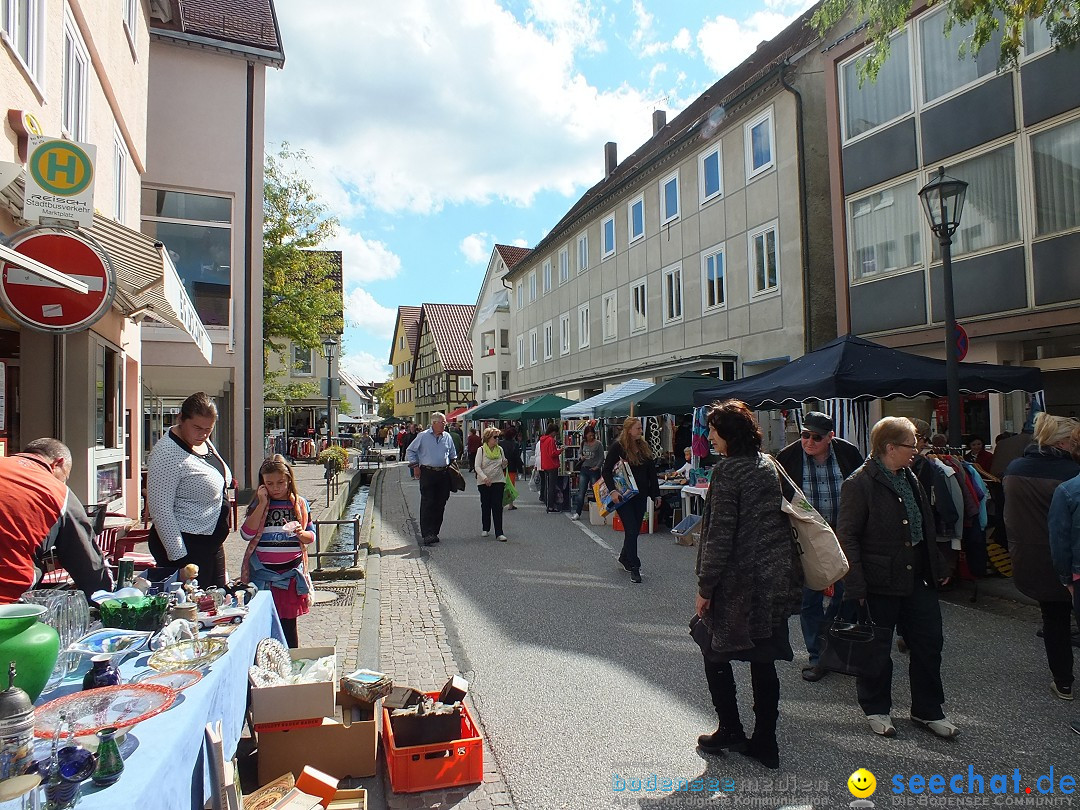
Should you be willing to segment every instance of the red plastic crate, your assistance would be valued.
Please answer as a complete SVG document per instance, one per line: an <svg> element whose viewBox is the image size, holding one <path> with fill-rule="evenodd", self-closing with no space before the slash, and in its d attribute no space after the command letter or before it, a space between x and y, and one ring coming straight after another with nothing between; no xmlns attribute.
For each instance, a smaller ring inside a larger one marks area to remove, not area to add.
<svg viewBox="0 0 1080 810"><path fill-rule="evenodd" d="M462 785L476 784L483 781L483 745L478 729L467 708L463 703L460 738L449 742L417 746L397 747L390 719L390 710L383 708L382 738L392 790L396 793L409 793ZM428 692L429 697L437 699L439 692Z"/></svg>

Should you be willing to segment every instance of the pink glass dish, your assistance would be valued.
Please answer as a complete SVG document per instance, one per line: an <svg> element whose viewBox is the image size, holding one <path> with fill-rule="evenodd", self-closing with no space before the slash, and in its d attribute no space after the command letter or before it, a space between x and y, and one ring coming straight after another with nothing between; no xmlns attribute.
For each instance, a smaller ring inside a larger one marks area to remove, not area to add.
<svg viewBox="0 0 1080 810"><path fill-rule="evenodd" d="M65 727L76 737L91 735L106 727L129 728L162 712L171 706L177 695L176 691L160 684L127 684L99 688L84 692L73 693L49 702L35 709L35 736L42 738L53 738L60 721L60 713L66 714Z"/></svg>

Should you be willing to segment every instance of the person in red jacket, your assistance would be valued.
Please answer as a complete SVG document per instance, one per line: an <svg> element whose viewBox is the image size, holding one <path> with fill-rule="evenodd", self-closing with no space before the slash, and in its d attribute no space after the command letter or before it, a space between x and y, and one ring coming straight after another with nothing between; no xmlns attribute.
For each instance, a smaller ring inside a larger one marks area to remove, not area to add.
<svg viewBox="0 0 1080 810"><path fill-rule="evenodd" d="M0 458L0 604L13 603L40 579L42 557L53 549L78 588L88 596L99 589L111 590L114 584L102 553L95 542L92 525L83 506L66 485L72 466L71 452L63 443L49 437L32 441L21 454Z"/></svg>
<svg viewBox="0 0 1080 810"><path fill-rule="evenodd" d="M558 424L553 420L540 440L540 469L544 478L547 512L556 512L561 511L556 508L556 490L558 483L559 458L563 449L557 446L556 436L558 432Z"/></svg>

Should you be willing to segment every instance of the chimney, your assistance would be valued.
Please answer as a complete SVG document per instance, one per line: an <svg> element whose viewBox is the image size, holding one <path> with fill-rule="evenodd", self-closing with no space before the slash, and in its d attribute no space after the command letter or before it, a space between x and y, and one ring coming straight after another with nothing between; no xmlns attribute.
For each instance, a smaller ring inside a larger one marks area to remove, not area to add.
<svg viewBox="0 0 1080 810"><path fill-rule="evenodd" d="M614 142L607 142L604 147L605 167L605 177L610 176L616 168L618 163L617 156L617 144Z"/></svg>
<svg viewBox="0 0 1080 810"><path fill-rule="evenodd" d="M666 126L666 111L662 110L655 110L652 114L652 127L654 136L662 129Z"/></svg>

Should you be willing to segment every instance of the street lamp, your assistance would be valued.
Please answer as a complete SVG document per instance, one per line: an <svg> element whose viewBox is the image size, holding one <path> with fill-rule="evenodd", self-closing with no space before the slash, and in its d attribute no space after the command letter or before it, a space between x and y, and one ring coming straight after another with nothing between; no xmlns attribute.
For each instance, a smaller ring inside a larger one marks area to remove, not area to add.
<svg viewBox="0 0 1080 810"><path fill-rule="evenodd" d="M954 448L961 446L961 407L958 360L957 329L955 317L951 254L952 236L959 227L968 183L946 176L944 168L940 166L937 176L918 192L931 229L938 240L941 248L943 275L946 359L946 380L949 418L948 433L949 445Z"/></svg>
<svg viewBox="0 0 1080 810"><path fill-rule="evenodd" d="M331 420L333 391L332 382L332 362L335 348L338 344L333 335L328 335L323 339L322 344L327 362L327 422L328 442L334 434Z"/></svg>

